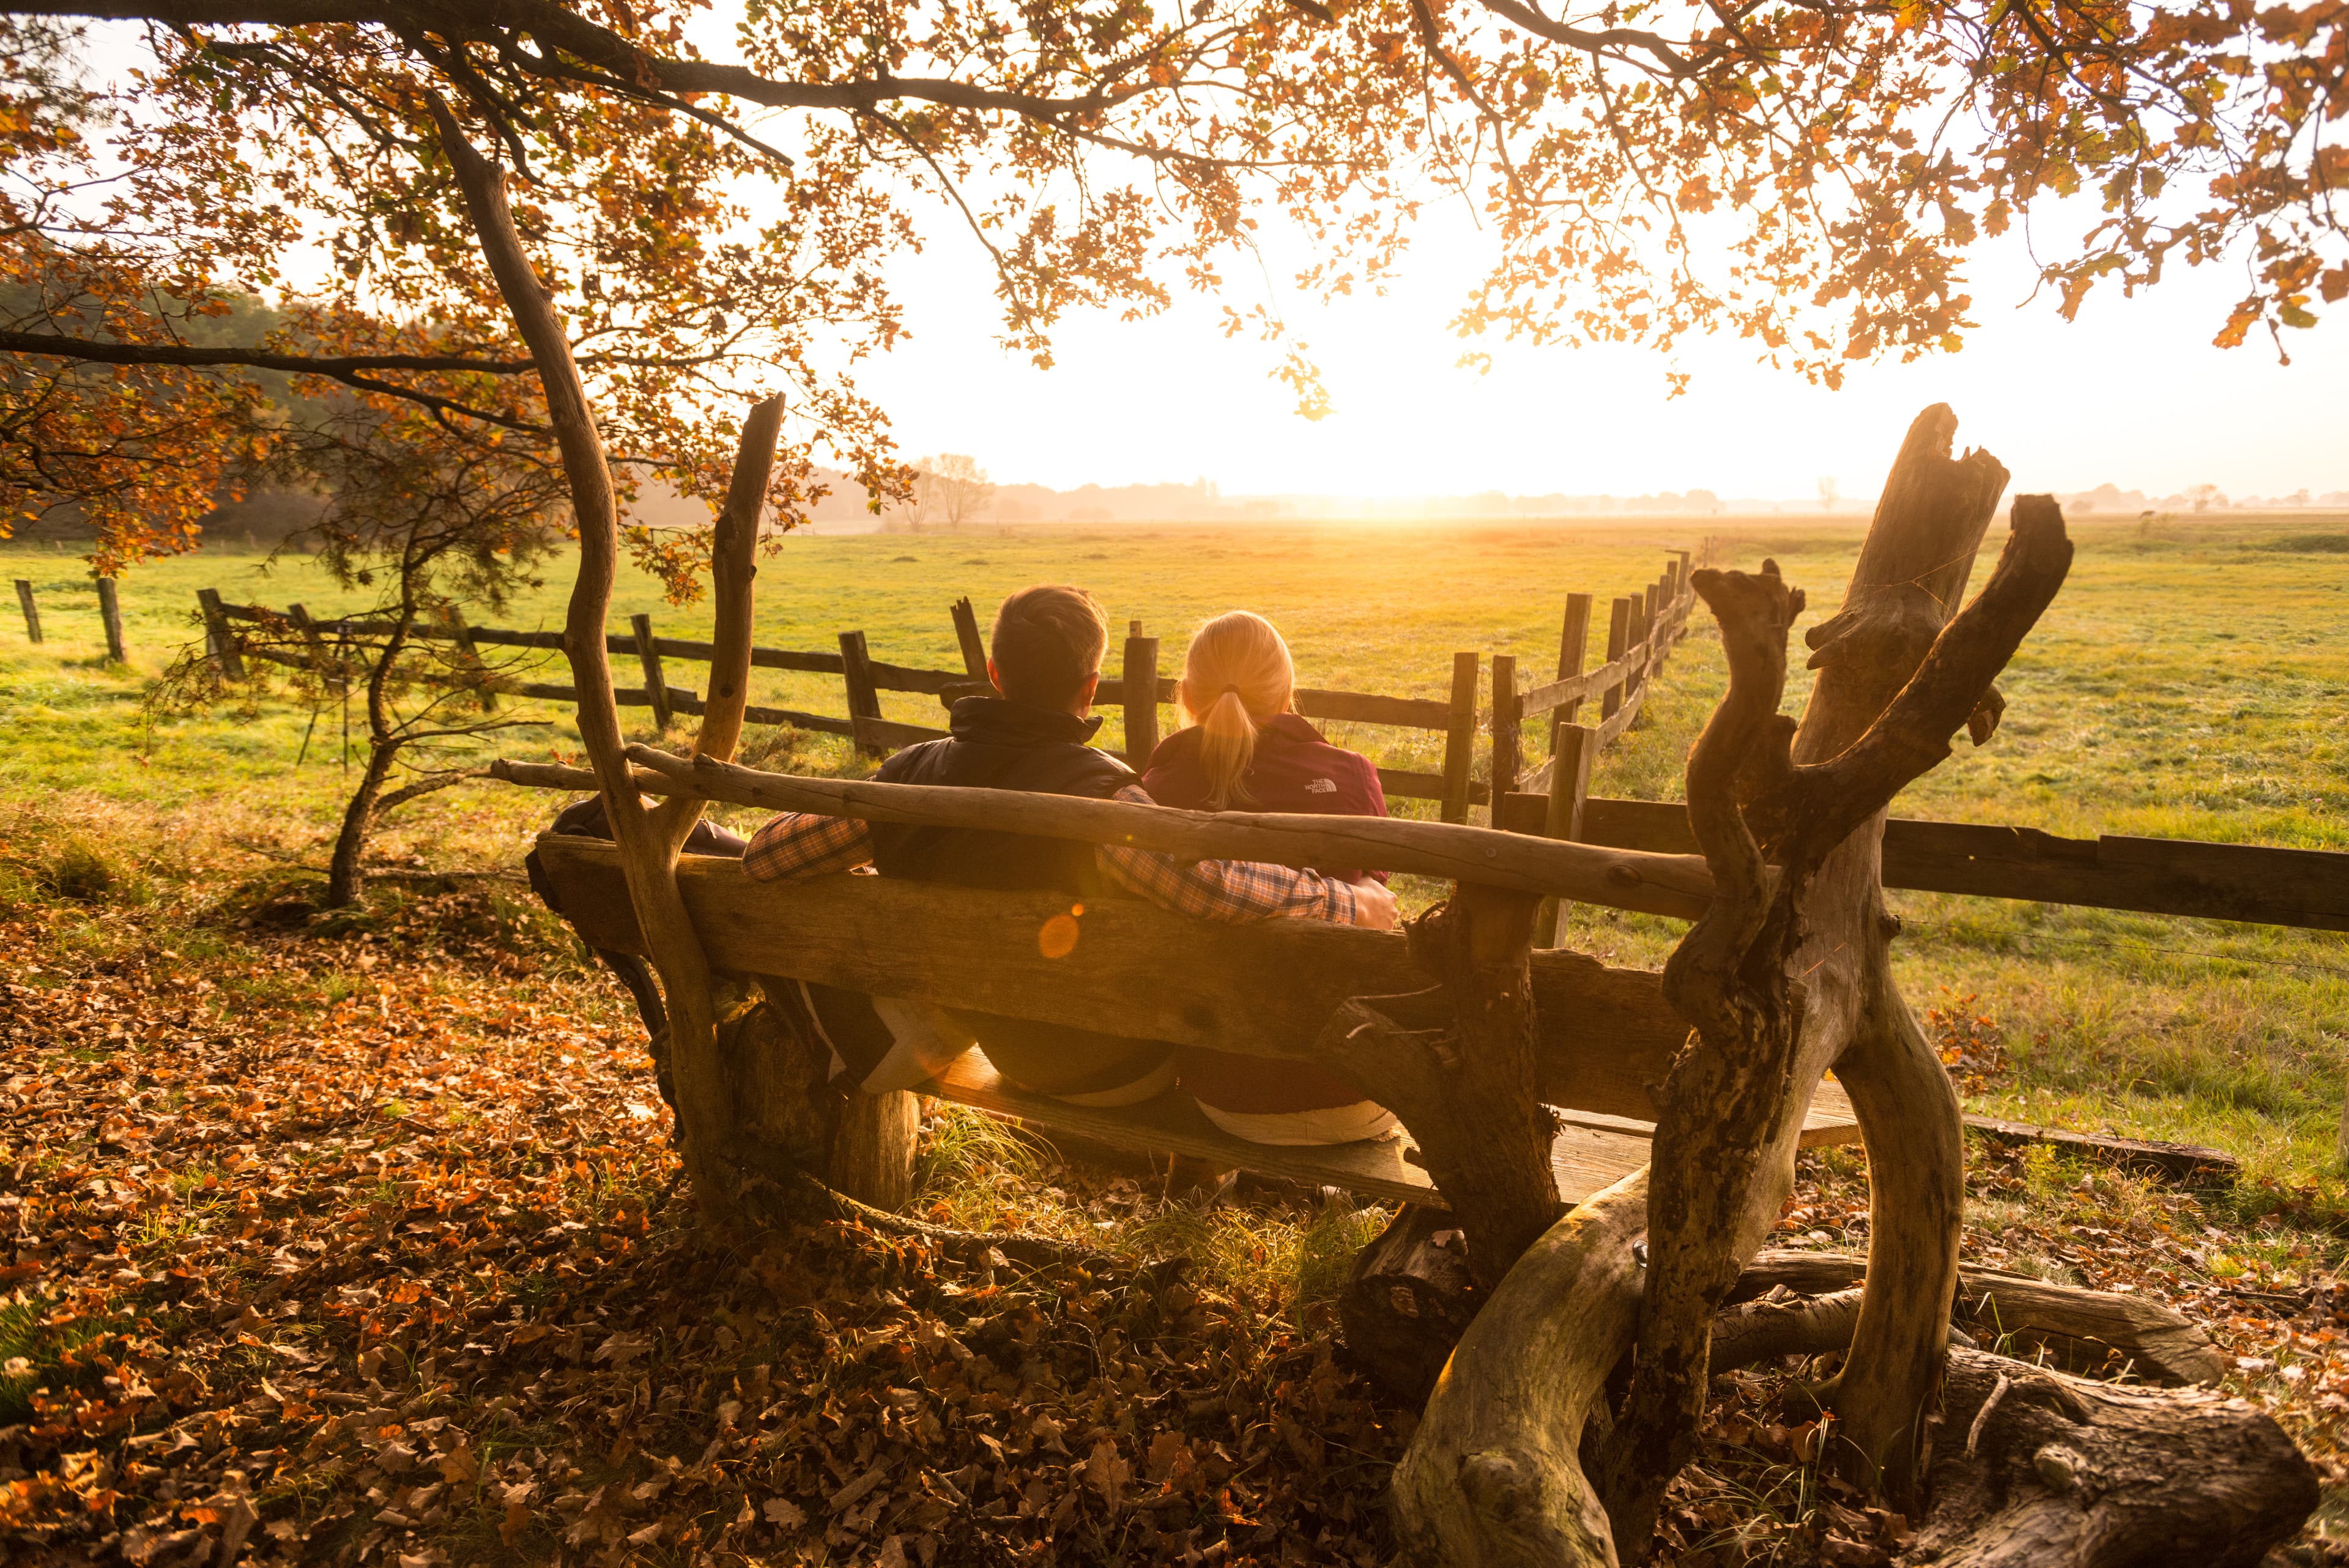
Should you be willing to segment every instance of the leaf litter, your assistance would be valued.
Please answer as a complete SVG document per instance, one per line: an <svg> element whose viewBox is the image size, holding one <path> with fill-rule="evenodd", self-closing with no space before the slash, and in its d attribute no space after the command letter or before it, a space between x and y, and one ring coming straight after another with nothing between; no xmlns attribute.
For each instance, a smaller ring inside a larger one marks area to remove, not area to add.
<svg viewBox="0 0 2349 1568"><path fill-rule="evenodd" d="M39 1560L165 1565L242 1562L427 1564L507 1562L1380 1563L1390 1557L1381 1488L1413 1424L1335 1359L1327 1315L1311 1333L1268 1298L1169 1262L1023 1272L995 1251L972 1269L907 1240L830 1222L719 1251L692 1230L647 1057L628 1033L517 994L514 965L472 951L261 934L201 962L123 929L98 963L38 921L0 922L8 972L0 1075L5 1374L0 1388L0 1528ZM1111 1193L1134 1183L1054 1164L1049 1179Z"/></svg>
<svg viewBox="0 0 2349 1568"><path fill-rule="evenodd" d="M1385 1563L1394 1557L1383 1488L1414 1424L1343 1359L1327 1299L1268 1283L1258 1212L1232 1218L1243 1266L1146 1254L1203 1233L1199 1220L1116 1173L1029 1154L944 1115L926 1128L934 1219L1083 1235L1118 1261L1023 1271L995 1251L972 1263L851 1223L817 1223L721 1250L693 1230L648 1062L605 982L528 940L478 892L408 901L377 929L238 915L234 937L199 942L158 912L18 910L0 932L0 1530L26 1561L138 1564L806 1563ZM2272 1409L2340 1488L2339 1419L2349 1407L2349 1300L2312 1195L2274 1190L2230 1207L2140 1179L1978 1146L1970 1170L1969 1260L2156 1298L2203 1322L2236 1366L2229 1386ZM1909 1527L1819 1469L1817 1429L1786 1397L1810 1365L1717 1378L1702 1446L1667 1499L1661 1562L1870 1564L1892 1562ZM1856 1154L1806 1155L1776 1243L1864 1250L1868 1190ZM2344 1560L2320 1532L2286 1550L2294 1563ZM1995 1049L1967 1049L1964 1069L1996 1071Z"/></svg>

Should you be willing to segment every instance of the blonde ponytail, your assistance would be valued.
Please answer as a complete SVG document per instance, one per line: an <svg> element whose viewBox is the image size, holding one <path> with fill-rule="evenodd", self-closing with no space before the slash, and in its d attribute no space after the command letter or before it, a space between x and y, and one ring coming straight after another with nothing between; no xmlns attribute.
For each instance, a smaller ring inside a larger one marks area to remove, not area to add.
<svg viewBox="0 0 2349 1568"><path fill-rule="evenodd" d="M1249 611L1232 611L1201 624L1188 649L1179 694L1182 706L1201 730L1201 762L1209 784L1209 810L1223 810L1234 802L1254 805L1243 782L1253 763L1257 729L1265 721L1289 709L1294 684L1293 662L1286 644L1271 623Z"/></svg>

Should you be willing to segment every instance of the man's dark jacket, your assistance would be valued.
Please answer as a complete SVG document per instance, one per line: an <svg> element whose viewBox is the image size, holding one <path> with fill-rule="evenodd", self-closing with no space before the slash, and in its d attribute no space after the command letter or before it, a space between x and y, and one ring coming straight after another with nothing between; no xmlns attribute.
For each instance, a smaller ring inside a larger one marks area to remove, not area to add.
<svg viewBox="0 0 2349 1568"><path fill-rule="evenodd" d="M1087 745L1102 721L999 697L966 697L953 706L949 736L912 746L892 756L875 774L878 782L1010 790L1106 799L1136 779L1122 760ZM1107 892L1091 843L978 830L877 824L872 826L875 867L885 876L999 889L1057 891L1080 903ZM1167 1057L1173 1047L1046 1023L948 1009L978 1040L998 1069L1022 1085L1051 1093L1087 1094L1134 1081ZM845 1033L871 1009L860 996L812 984L808 990L829 1033Z"/></svg>

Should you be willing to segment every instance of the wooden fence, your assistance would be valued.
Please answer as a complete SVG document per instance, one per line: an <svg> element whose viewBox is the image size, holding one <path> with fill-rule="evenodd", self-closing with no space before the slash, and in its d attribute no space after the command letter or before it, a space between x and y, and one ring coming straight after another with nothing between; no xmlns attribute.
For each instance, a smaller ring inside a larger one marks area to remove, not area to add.
<svg viewBox="0 0 2349 1568"><path fill-rule="evenodd" d="M124 663L128 661L116 579L109 576L97 578L95 585L108 659L112 663ZM37 646L45 641L32 580L19 578L13 581L29 643Z"/></svg>
<svg viewBox="0 0 2349 1568"><path fill-rule="evenodd" d="M1464 824L1472 809L1517 787L1519 730L1523 719L1594 700L1605 714L1592 753L1620 736L1638 711L1647 683L1684 632L1692 596L1690 552L1682 551L1639 594L1613 601L1607 664L1583 674L1592 598L1571 595L1561 632L1558 680L1530 692L1518 693L1514 659L1492 659L1495 709L1481 706L1484 658L1474 650L1454 653L1448 700L1420 699L1308 688L1294 691L1295 709L1307 719L1440 733L1445 738L1440 772L1379 768L1388 796L1438 802L1443 820ZM890 663L874 657L863 630L840 632L835 651L753 648L752 667L841 678L845 716L752 705L746 722L843 736L872 757L946 734L945 729L886 720L881 711L881 692L928 694L945 704L987 680L984 639L968 599L950 608L964 669L947 671ZM212 588L197 593L211 657L235 678L246 658L320 669L332 660L326 640L361 641L381 633L384 623L365 618L314 621L299 604L280 610L227 603ZM1143 768L1160 736L1159 706L1175 701L1175 680L1160 673L1160 642L1131 621L1118 673L1099 682L1095 706L1123 711L1130 765ZM607 652L639 660L644 684L615 691L620 705L650 707L664 730L674 715L702 712L701 693L668 683L669 663L708 663L716 652L709 642L657 636L648 615L638 614L626 635L606 634ZM459 620L417 627L411 636L458 642L469 654L485 645L561 650L561 632L471 627ZM306 654L248 646L233 631L238 622L296 627L312 646ZM576 701L570 683L498 681L492 690L525 698ZM1489 728L1495 742L1491 781L1473 777L1477 736Z"/></svg>
<svg viewBox="0 0 2349 1568"><path fill-rule="evenodd" d="M1455 653L1448 701L1299 688L1295 705L1308 718L1444 734L1441 772L1379 769L1390 797L1438 801L1444 821L1467 822L1472 805L1488 805L1495 827L1616 848L1692 854L1696 847L1681 805L1589 796L1590 763L1630 727L1655 675L1685 633L1692 603L1689 554L1681 552L1642 593L1611 602L1605 664L1583 670L1595 601L1587 594L1568 597L1554 678L1529 685L1510 655L1492 658L1491 703L1482 704L1483 659L1475 652ZM2068 839L2029 829L1894 818L1885 831L1883 867L1886 887L2331 930L2349 930L2349 854L2127 836ZM843 736L875 756L946 732L881 717L881 691L929 694L945 702L985 679L984 641L968 599L951 610L965 669L950 671L896 665L873 658L862 630L839 633L837 652L753 649L753 667L840 677L847 717L752 706L747 720ZM212 656L234 675L243 656L303 666L323 658L325 638L363 639L382 627L362 619L311 622L297 605L280 612L225 603L210 589L199 594ZM1102 680L1096 703L1123 710L1130 763L1142 766L1159 738L1159 705L1174 701L1174 680L1160 674L1160 644L1133 621L1117 677ZM659 720L702 711L699 694L667 683L667 661L709 661L711 644L655 636L648 616L636 615L629 634L607 636L609 652L640 660L646 685L615 693L623 705L653 706ZM476 644L560 650L562 634L450 625L421 628L419 636ZM311 657L243 647L234 622L296 624L319 640ZM1524 724L1547 720L1551 757L1536 770L1523 768ZM514 682L495 689L525 697L575 701L569 684ZM1478 734L1489 735L1492 761L1487 781L1472 776ZM1538 940L1555 942L1555 909L1545 909Z"/></svg>

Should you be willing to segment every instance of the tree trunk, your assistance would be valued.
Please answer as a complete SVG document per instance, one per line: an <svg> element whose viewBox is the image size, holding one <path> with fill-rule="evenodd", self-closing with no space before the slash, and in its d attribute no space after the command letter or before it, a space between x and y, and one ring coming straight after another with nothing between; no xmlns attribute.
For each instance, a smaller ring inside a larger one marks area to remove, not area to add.
<svg viewBox="0 0 2349 1568"><path fill-rule="evenodd" d="M331 857L324 909L347 909L357 902L364 889L362 861L374 826L378 801L396 751L378 744L371 746L358 786L347 805Z"/></svg>
<svg viewBox="0 0 2349 1568"><path fill-rule="evenodd" d="M1954 1281L1961 1147L1955 1099L1911 1058L1922 1044L1885 971L1892 927L1881 905L1879 851L1883 809L1900 788L1949 755L1948 737L1961 728L1986 740L2001 705L1992 681L2060 586L2071 556L2057 511L2044 497L2018 502L2016 532L1982 596L1951 620L2006 473L1987 454L1950 455L1955 417L1938 405L1915 421L1889 480L1844 608L1809 635L1819 678L1800 727L1775 715L1787 604L1775 575L1703 574L1697 586L1723 620L1733 688L1691 761L1690 814L1718 889L1713 908L1675 958L1671 1000L1697 1027L1664 1089L1657 1141L1660 1189L1632 1405L1609 1467L1611 1495L1639 1547L1702 1401L1713 1310L1775 1219L1790 1185L1801 1116L1824 1073L1851 1051L1851 1075L1867 1084L1861 1123L1877 1160L1869 1305L1887 1291L1886 1310L1863 1309L1848 1361L1843 1413L1868 1476L1907 1496L1922 1456L1920 1418L1939 1372ZM1624 1303L1585 1296L1547 1309L1596 1330L1623 1321ZM1471 1339L1463 1341L1421 1431L1455 1429L1464 1414L1448 1408ZM1397 1492L1406 1538L1438 1539L1413 1512L1434 1501ZM1592 1290L1631 1276L1584 1260ZM1612 1366L1620 1340L1574 1352ZM1481 1419L1494 1430L1508 1424L1487 1404ZM1485 1547L1506 1558L1505 1528ZM1459 1555L1485 1550L1449 1540Z"/></svg>
<svg viewBox="0 0 2349 1568"><path fill-rule="evenodd" d="M761 978L764 999L734 1010L719 1023L714 1039L727 1092L735 1108L725 1155L730 1164L747 1172L763 1172L777 1182L772 1199L751 1202L750 1210L759 1218L783 1219L800 1213L800 1194L780 1179L793 1169L814 1177L832 1189L876 1209L894 1211L912 1198L919 1098L906 1092L867 1096L831 1080L831 1054L798 999L798 989L792 981Z"/></svg>
<svg viewBox="0 0 2349 1568"><path fill-rule="evenodd" d="M1619 1552L1644 1558L1665 1488L1692 1451L1709 1386L1709 1351L1713 1316L1775 1212L1759 1208L1754 1195L1791 1183L1789 1127L1798 1127L1810 1094L1789 1092L1802 1009L1785 973L1806 867L1780 867L1775 888L1739 802L1739 783L1783 756L1791 726L1777 711L1785 686L1787 634L1805 599L1767 562L1760 574L1698 572L1693 582L1718 618L1730 673L1728 691L1690 753L1687 773L1688 817L1715 879L1716 897L1666 963L1662 991L1692 1031L1658 1089L1649 1210L1650 1267L1641 1307L1635 1370L1620 1441L1610 1456L1603 1488Z"/></svg>
<svg viewBox="0 0 2349 1568"><path fill-rule="evenodd" d="M369 673L367 694L369 750L358 787L347 805L332 855L325 907L331 909L347 908L357 902L363 890L362 861L377 819L379 800L400 744L391 722L387 688L395 662L404 649L413 617L412 609L404 606Z"/></svg>
<svg viewBox="0 0 2349 1568"><path fill-rule="evenodd" d="M1790 962L1811 997L1812 1017L1795 1072L1802 1100L1830 1066L1852 1096L1869 1158L1871 1290L1837 1392L1841 1434L1864 1481L1880 1481L1896 1502L1909 1502L1922 1459L1920 1415L1939 1376L1958 1262L1963 1183L1962 1109L1889 973L1889 942L1898 927L1883 906L1880 850L1885 810L1880 806L1821 862L1804 915L1804 940ZM1984 450L1952 456L1957 419L1947 404L1933 404L1913 421L1887 481L1841 607L1806 634L1816 679L1790 753L1796 766L1824 765L1857 746L1919 670L1957 610L2009 472ZM1964 719L1975 745L1989 740L2002 702L1993 685Z"/></svg>
<svg viewBox="0 0 2349 1568"><path fill-rule="evenodd" d="M437 97L429 105L492 274L538 369L572 494L581 556L563 635L578 696L577 722L596 774L634 908L665 992L683 1157L703 1216L722 1229L740 1219L744 1172L731 1158L738 1106L729 1096L719 1046L711 969L675 882L676 858L704 803L679 795L647 807L634 786L614 693L605 639L618 555L618 518L610 465L562 321L529 259L506 203L503 171L481 157ZM709 688L694 753L730 758L740 734L750 668L752 558L781 420L780 398L756 404L746 421L727 500L712 535L712 572L715 620Z"/></svg>

